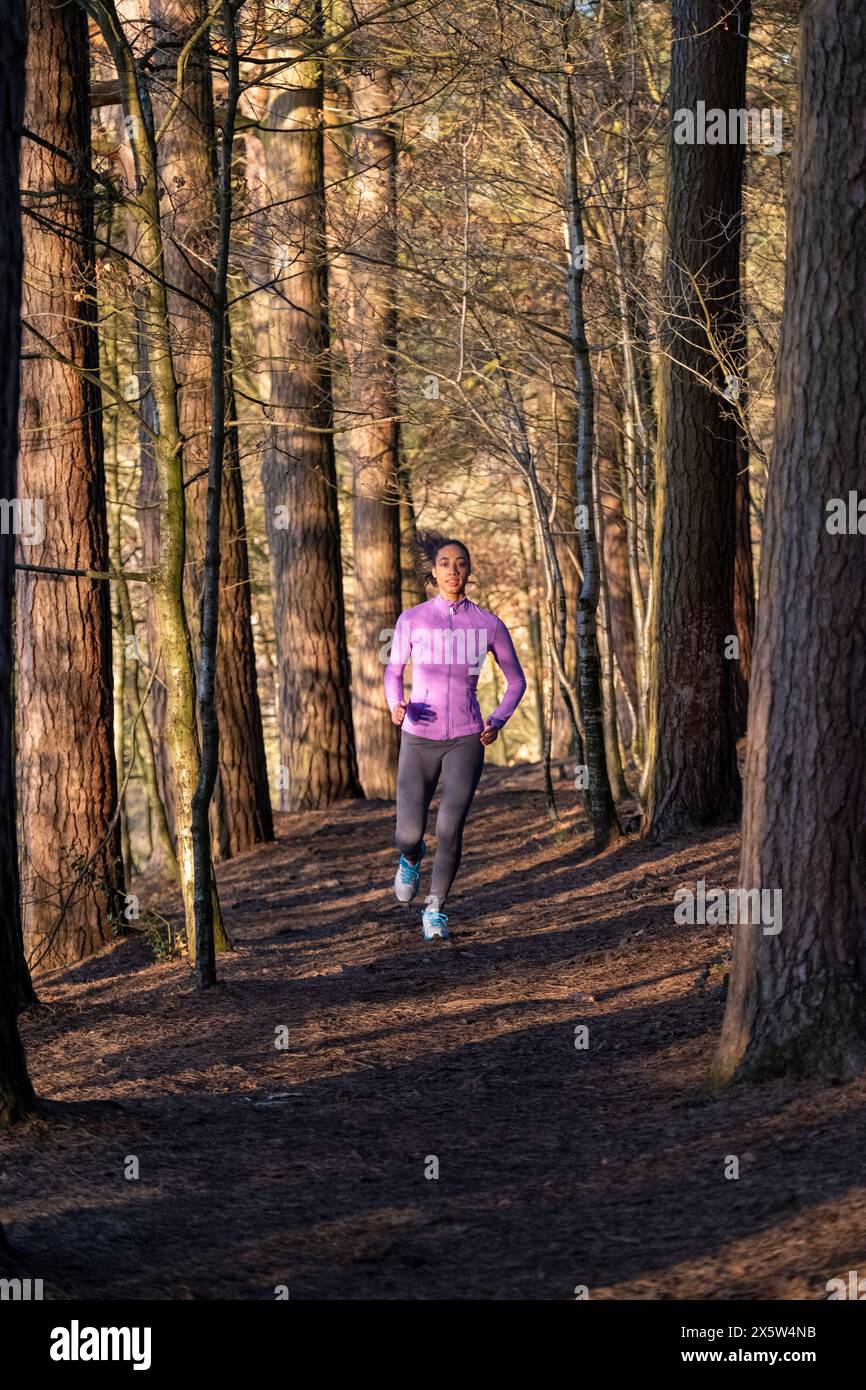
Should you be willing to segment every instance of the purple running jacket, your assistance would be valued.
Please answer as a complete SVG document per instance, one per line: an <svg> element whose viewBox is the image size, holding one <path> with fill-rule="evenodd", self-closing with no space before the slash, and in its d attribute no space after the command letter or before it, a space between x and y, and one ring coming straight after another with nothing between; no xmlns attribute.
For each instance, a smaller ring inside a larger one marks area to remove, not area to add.
<svg viewBox="0 0 866 1390"><path fill-rule="evenodd" d="M433 739L446 739L481 732L485 725L476 694L479 675L488 651L492 652L508 683L504 697L490 717L501 728L516 708L526 689L526 680L509 633L499 618L465 598L452 603L441 595L399 614L384 680L386 698L391 711L404 700L403 673L407 662L412 664L412 689L402 727L409 733Z"/></svg>

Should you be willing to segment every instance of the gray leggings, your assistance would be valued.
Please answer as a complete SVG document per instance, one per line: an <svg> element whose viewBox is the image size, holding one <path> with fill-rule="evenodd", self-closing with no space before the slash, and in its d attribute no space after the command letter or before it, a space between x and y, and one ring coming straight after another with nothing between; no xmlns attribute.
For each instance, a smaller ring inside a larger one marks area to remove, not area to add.
<svg viewBox="0 0 866 1390"><path fill-rule="evenodd" d="M436 740L402 732L398 767L396 844L402 854L413 864L417 862L431 802L442 773L443 787L436 825L436 849L430 894L437 900L433 907L441 911L460 864L464 824L483 770L484 748L477 733L445 740Z"/></svg>

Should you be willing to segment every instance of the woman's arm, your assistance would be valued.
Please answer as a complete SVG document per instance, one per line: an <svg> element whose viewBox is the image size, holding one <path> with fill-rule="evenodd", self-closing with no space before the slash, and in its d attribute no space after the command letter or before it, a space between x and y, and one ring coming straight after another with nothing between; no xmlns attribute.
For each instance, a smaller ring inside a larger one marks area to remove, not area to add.
<svg viewBox="0 0 866 1390"><path fill-rule="evenodd" d="M384 685L386 700L393 716L396 707L404 704L403 683L403 673L409 658L409 628L405 620L405 614L401 612L395 627L390 650L390 658L384 674Z"/></svg>
<svg viewBox="0 0 866 1390"><path fill-rule="evenodd" d="M497 625L493 642L490 647L496 661L506 678L507 687L502 699L490 717L495 727L501 728L514 711L525 693L527 682L510 635L502 621L497 618Z"/></svg>

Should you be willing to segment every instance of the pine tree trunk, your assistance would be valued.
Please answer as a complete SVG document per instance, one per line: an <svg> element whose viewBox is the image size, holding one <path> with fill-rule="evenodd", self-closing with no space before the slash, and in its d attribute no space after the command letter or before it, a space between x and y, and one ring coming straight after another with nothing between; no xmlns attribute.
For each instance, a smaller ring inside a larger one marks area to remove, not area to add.
<svg viewBox="0 0 866 1390"><path fill-rule="evenodd" d="M25 138L22 149L22 186L27 191L24 224L25 273L23 303L26 355L22 371L19 488L22 496L42 501L45 537L22 551L28 564L106 570L108 546L99 390L84 374L98 369L90 159L88 44L86 19L79 6L32 0L28 7L29 48L25 127L46 144ZM17 736L24 934L30 960L41 968L73 963L108 943L123 881L117 801L113 724L110 594L104 582L21 573L17 587Z"/></svg>
<svg viewBox="0 0 866 1390"><path fill-rule="evenodd" d="M716 340L729 343L738 320L739 236L730 234L740 221L743 148L738 142L712 145L677 143L671 135L666 200L666 322L659 387L653 611L650 639L650 699L645 834L662 835L736 818L741 802L736 756L735 663L726 652L727 640L734 634L733 601L735 534L736 424L724 399L699 377L725 385L701 321L706 310ZM742 107L747 40L736 28L740 0L674 0L670 98L672 112L705 102L707 109Z"/></svg>
<svg viewBox="0 0 866 1390"><path fill-rule="evenodd" d="M633 710L638 710L638 690L636 656L635 625L629 574L626 531L616 463L602 458L600 462L600 493L603 516L602 535L613 648L617 664Z"/></svg>
<svg viewBox="0 0 866 1390"><path fill-rule="evenodd" d="M0 1129L33 1107L34 1098L16 1022L16 1007L23 969L17 857L13 752L13 685L12 636L15 536L5 524L0 531ZM24 70L27 29L24 0L12 0L5 10L3 42L0 46L0 339L6 346L8 359L0 380L0 496L5 502L17 497L16 463L18 436L20 321L22 250L19 191L19 151L24 102Z"/></svg>
<svg viewBox="0 0 866 1390"><path fill-rule="evenodd" d="M341 799L360 795L353 731L333 439L322 135L322 74L319 62L297 62L282 76L266 117L265 149L269 208L266 215L272 274L277 282L270 298L271 411L274 421L266 445L263 479L274 601L274 618L279 676L279 733L282 810L316 809ZM312 28L319 30L318 8L309 16Z"/></svg>
<svg viewBox="0 0 866 1390"><path fill-rule="evenodd" d="M183 101L172 116L159 147L166 263L186 479L188 582L194 624L197 630L203 573L208 444L210 427L210 324L207 308L212 299L215 225L213 99L206 35L191 48L183 75ZM223 859L274 838L253 641L242 476L239 466L236 429L228 434L223 489L222 563L220 580L217 705L220 734L219 776L212 815L215 848ZM150 0L155 42L161 46L162 99L154 103L158 120L164 117L175 89L178 55L208 11L202 0Z"/></svg>
<svg viewBox="0 0 866 1390"><path fill-rule="evenodd" d="M756 616L756 608L751 528L751 507L749 473L749 454L747 444L741 432L738 441L738 456L735 513L734 621L739 643L739 656L736 675L737 733L741 737L746 733L748 720L748 706Z"/></svg>
<svg viewBox="0 0 866 1390"><path fill-rule="evenodd" d="M858 0L809 0L801 20L800 116L791 170L785 295L776 384L776 443L768 483L756 644L753 665L740 884L745 889L781 889L782 931L765 934L759 925L736 927L730 991L716 1068L717 1079L813 1070L843 1075L866 1064L866 861L862 831L866 820L866 762L862 711L866 677L866 568L863 553L866 518L860 517L860 533L834 534L828 504L863 490L866 447L866 357L862 346L866 315L866 232L861 144L866 68L866 13Z"/></svg>
<svg viewBox="0 0 866 1390"><path fill-rule="evenodd" d="M400 500L397 415L395 267L396 257L396 149L390 114L393 103L389 74L369 61L356 66L352 87L354 127L353 175L348 194L355 225L349 250L350 316L347 347L350 366L352 416L359 422L348 435L353 475L353 545L354 579L353 705L361 782L367 796L391 798L396 794L398 735L383 697L381 652L387 636L393 630L401 608Z"/></svg>

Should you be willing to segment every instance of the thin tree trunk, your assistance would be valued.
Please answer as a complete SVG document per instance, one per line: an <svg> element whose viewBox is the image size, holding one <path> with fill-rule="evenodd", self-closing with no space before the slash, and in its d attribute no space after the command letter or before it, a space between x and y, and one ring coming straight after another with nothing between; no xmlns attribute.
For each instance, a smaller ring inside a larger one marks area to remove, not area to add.
<svg viewBox="0 0 866 1390"><path fill-rule="evenodd" d="M630 795L624 776L621 759L617 725L617 707L615 687L614 659L609 598L606 573L604 540L605 520L601 504L599 464L597 459L593 471L593 497L599 535L599 585L598 626L603 702L605 749L612 791L615 800L624 800Z"/></svg>
<svg viewBox="0 0 866 1390"><path fill-rule="evenodd" d="M119 576L113 585L117 608L118 656L123 655L122 665L118 660L116 703L115 746L119 782L125 774L123 711L127 708L135 723L130 759L136 751L145 791L150 855L157 851L160 870L173 880L178 880L178 866L158 778L156 757L146 704L146 683L141 680L142 667L132 603L123 570L122 524L118 442L119 412L116 402L119 391L118 347L120 314L117 305L105 304L100 309L106 322L102 374L114 394L103 398L103 419L110 423L106 439L106 478L109 506L109 546L112 570Z"/></svg>
<svg viewBox="0 0 866 1390"><path fill-rule="evenodd" d="M178 416L177 385L172 352L159 198L155 130L149 94L112 0L91 0L91 7L115 63L123 108L133 153L138 190L133 207L137 226L139 258L150 271L142 289L140 312L148 347L150 377L159 426L158 436L152 440L159 499L159 560L152 579L156 640L164 665L166 689L165 737L171 757L177 851L188 948L192 957L195 951L195 871L191 804L199 778L200 758L191 645L184 600L186 518L184 493L183 442ZM214 910L214 931L217 950L229 948L218 907Z"/></svg>
<svg viewBox="0 0 866 1390"><path fill-rule="evenodd" d="M726 648L734 629L733 606L735 535L736 426L721 395L702 378L723 386L711 341L730 342L738 318L735 304L739 282L739 237L730 234L740 220L743 148L739 143L701 145L676 142L671 133L667 187L666 324L659 389L649 733L644 833L659 836L736 818L740 808L740 781L737 768L733 662ZM699 100L724 110L742 107L747 40L737 32L736 16L746 10L741 0L674 0L670 98L672 111L695 108ZM710 338L703 322L704 311L710 318Z"/></svg>
<svg viewBox="0 0 866 1390"><path fill-rule="evenodd" d="M738 434L736 491L735 498L735 530L734 611L735 630L739 641L736 686L737 714L737 732L740 737L745 734L748 721L748 704L755 631L756 608L751 528L751 510L748 443L741 430Z"/></svg>
<svg viewBox="0 0 866 1390"><path fill-rule="evenodd" d="M570 76L564 75L562 83L565 130L564 143L565 201L569 260L567 281L570 327L578 403L575 467L575 494L579 514L578 535L583 580L578 601L577 620L580 685L580 705L587 772L586 806L596 848L622 836L609 781L605 752L600 668L596 628L600 575L592 486L592 463L594 447L594 390L585 329L583 302L583 283L585 255L581 199L577 176L576 127Z"/></svg>
<svg viewBox="0 0 866 1390"><path fill-rule="evenodd" d="M519 482L515 477L512 484L515 495L518 539L521 555L527 605L527 623L529 631L533 670L532 690L539 750L539 757L543 759L543 751L545 743L544 692L544 661L542 648L540 614L535 589L537 582L537 561L533 525L526 526Z"/></svg>
<svg viewBox="0 0 866 1390"><path fill-rule="evenodd" d="M16 1021L17 996L22 994L26 975L23 961L17 857L13 749L13 682L12 637L15 534L4 525L0 530L0 1129L12 1123L33 1107L34 1097ZM0 381L0 497L8 501L18 496L16 465L18 438L20 322L22 254L19 189L19 151L24 102L27 27L24 0L14 0L6 7L3 42L0 46L0 337L9 356Z"/></svg>
<svg viewBox="0 0 866 1390"><path fill-rule="evenodd" d="M155 571L159 563L160 549L159 520L159 483L153 441L159 426L150 376L147 337L141 314L141 297L139 292L135 302L135 340L141 426L138 435L139 457L139 482L136 501L136 512L141 542L142 565L145 571ZM148 657L148 681L155 668L146 712L150 731L160 800L165 813L175 864L175 797L169 750L165 732L166 720L166 698L165 667L162 657L154 594L149 592L146 602L145 617Z"/></svg>
<svg viewBox="0 0 866 1390"><path fill-rule="evenodd" d="M843 1076L866 1065L866 861L862 834L866 816L863 696L866 685L866 572L862 499L859 526L835 529L833 498L847 518L851 494L862 496L866 447L866 357L864 353L866 229L859 139L866 86L866 13L858 0L807 0L801 18L800 115L791 168L785 296L776 382L776 443L768 483L756 645L752 680L740 887L781 893L781 931L745 923L735 928L730 990L715 1073L718 1080L810 1071Z"/></svg>
<svg viewBox="0 0 866 1390"><path fill-rule="evenodd" d="M107 570L108 550L99 389L83 375L97 369L87 22L78 5L32 0L28 7L29 48L25 126L37 139L26 138L22 148L22 184L25 191L23 311L27 351L22 372L19 490L44 509L41 534L23 556L29 564ZM124 890L113 731L110 593L105 582L20 573L16 594L17 674L17 741L24 938L30 960L40 968L75 962L107 945Z"/></svg>

